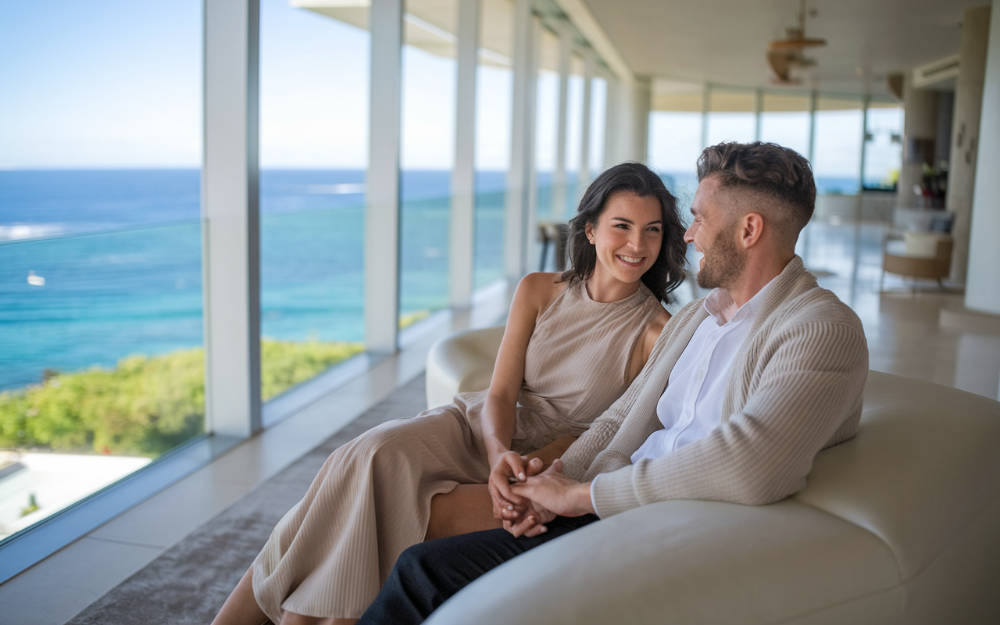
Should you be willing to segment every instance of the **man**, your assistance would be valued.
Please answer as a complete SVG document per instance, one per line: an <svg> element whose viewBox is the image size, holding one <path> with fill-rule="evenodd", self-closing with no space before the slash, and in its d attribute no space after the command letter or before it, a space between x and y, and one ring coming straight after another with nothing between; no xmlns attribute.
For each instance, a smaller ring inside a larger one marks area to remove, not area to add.
<svg viewBox="0 0 1000 625"><path fill-rule="evenodd" d="M796 152L776 145L723 143L706 149L698 160L699 186L692 205L693 222L684 237L703 254L697 283L713 290L707 297L685 307L666 325L643 371L621 397L550 468L513 486L514 493L531 501L528 510L505 530L481 532L416 545L402 554L380 594L360 623L417 623L466 584L506 560L580 526L641 505L672 499L703 499L762 506L801 490L818 451L855 435L868 363L867 345L859 318L830 292L819 288L793 251L799 233L812 215L816 189L808 162Z"/></svg>

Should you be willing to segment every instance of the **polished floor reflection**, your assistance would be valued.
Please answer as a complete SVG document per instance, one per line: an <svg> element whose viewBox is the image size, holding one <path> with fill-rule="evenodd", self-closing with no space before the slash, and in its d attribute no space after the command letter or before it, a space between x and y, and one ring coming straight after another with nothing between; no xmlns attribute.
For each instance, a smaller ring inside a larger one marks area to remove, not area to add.
<svg viewBox="0 0 1000 625"><path fill-rule="evenodd" d="M1000 332L979 328L963 329L961 323L941 323L942 310L962 314L964 310L964 294L960 289L950 288L941 289L934 281L915 281L886 273L883 291L879 290L883 238L888 225L877 223L811 223L800 239L798 251L809 269L817 275L821 285L835 292L857 312L864 325L869 344L871 369L893 373L957 388L1000 400Z"/></svg>

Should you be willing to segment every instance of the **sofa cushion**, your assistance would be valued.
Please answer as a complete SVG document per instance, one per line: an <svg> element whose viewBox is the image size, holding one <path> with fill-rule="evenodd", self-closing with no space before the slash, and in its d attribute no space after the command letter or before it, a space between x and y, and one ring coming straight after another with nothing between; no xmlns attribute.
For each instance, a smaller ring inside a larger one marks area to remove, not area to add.
<svg viewBox="0 0 1000 625"><path fill-rule="evenodd" d="M835 617L803 622L887 623L899 612L902 602L895 561L883 542L865 530L811 507L787 500L774 505L755 507L703 501L670 501L637 508L579 529L510 561L474 582L433 614L427 624L593 623L728 624L782 623L828 610L835 611Z"/></svg>
<svg viewBox="0 0 1000 625"><path fill-rule="evenodd" d="M869 373L859 434L853 439L819 454L806 486L794 499L845 519L879 536L892 549L904 580L917 574L962 535L970 523L1000 497L1000 402L954 389L884 373Z"/></svg>

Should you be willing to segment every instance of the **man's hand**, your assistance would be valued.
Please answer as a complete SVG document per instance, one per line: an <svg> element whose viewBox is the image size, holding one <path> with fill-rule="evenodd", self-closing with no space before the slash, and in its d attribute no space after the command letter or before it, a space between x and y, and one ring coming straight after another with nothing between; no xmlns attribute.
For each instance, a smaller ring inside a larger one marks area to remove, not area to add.
<svg viewBox="0 0 1000 625"><path fill-rule="evenodd" d="M503 521L503 528L513 535L516 538L521 536L530 537L534 537L547 531L546 524L556 517L555 513L548 510L539 504L528 501L524 511L515 518Z"/></svg>
<svg viewBox="0 0 1000 625"><path fill-rule="evenodd" d="M547 511L558 515L574 517L594 512L590 497L589 483L578 482L562 474L562 462L557 458L549 468L536 476L529 477L523 482L511 484L510 489L514 495L530 500L533 506L539 506Z"/></svg>
<svg viewBox="0 0 1000 625"><path fill-rule="evenodd" d="M509 450L498 458L490 474L488 488L491 497L494 517L506 521L515 521L522 517L527 509L529 502L514 494L511 488L511 482L522 481L541 472L543 465L542 461L536 457L531 459Z"/></svg>

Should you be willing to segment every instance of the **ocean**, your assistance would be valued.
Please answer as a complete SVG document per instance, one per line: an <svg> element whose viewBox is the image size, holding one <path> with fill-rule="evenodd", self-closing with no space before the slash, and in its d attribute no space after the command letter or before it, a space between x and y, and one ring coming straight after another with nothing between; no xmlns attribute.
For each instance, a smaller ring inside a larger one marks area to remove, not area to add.
<svg viewBox="0 0 1000 625"><path fill-rule="evenodd" d="M40 382L46 370L65 372L96 366L110 367L127 354L158 354L202 344L200 171L196 169L166 170L0 170L0 391ZM363 262L364 170L278 170L264 169L260 174L262 336L285 340L361 341L363 337ZM432 310L448 305L449 171L404 170L401 181L401 313ZM476 230L474 278L477 288L501 277L505 173L501 171L477 171ZM663 179L678 194L685 212L696 182L690 173L667 173ZM543 172L538 175L540 216L551 214L551 176ZM567 194L567 215L580 191L575 189Z"/></svg>
<svg viewBox="0 0 1000 625"><path fill-rule="evenodd" d="M127 354L157 354L202 344L200 170L62 170L0 171L0 390L40 382L45 370L70 371L96 366L110 367ZM289 340L363 340L363 170L263 170L260 178L262 336ZM450 176L447 171L405 171L402 177L402 313L439 308L447 303L448 229ZM476 265L476 284L483 285L501 276L505 173L485 171L478 174Z"/></svg>

